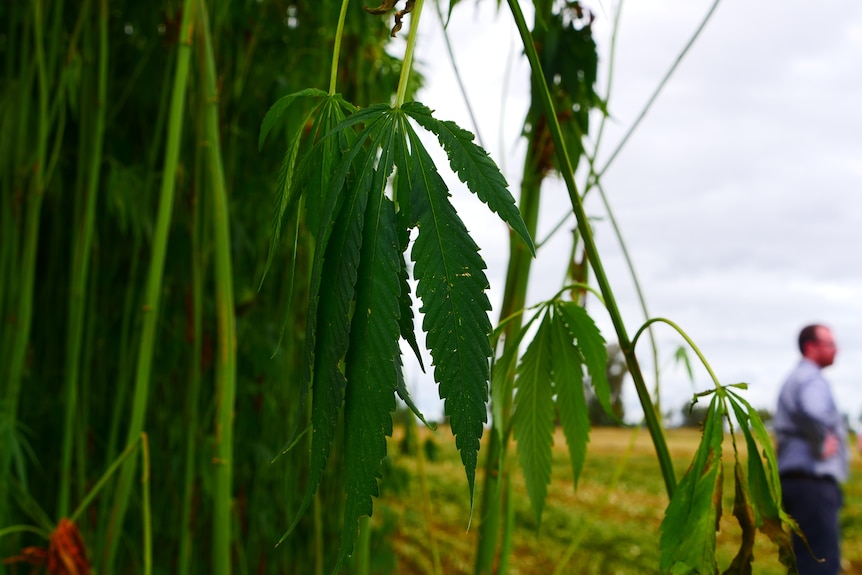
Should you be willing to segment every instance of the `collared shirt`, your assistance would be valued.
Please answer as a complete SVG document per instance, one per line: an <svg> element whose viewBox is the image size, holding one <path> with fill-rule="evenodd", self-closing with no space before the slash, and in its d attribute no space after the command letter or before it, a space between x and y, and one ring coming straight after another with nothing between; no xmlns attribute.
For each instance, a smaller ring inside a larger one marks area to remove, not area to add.
<svg viewBox="0 0 862 575"><path fill-rule="evenodd" d="M848 454L846 442L847 433L843 418L836 405L829 385L816 364L804 357L786 380L779 395L777 410L773 422L776 435L779 473L798 472L819 476L829 476L843 483L848 476ZM822 458L821 454L824 438L829 434L837 435L839 442L837 453L828 458Z"/></svg>

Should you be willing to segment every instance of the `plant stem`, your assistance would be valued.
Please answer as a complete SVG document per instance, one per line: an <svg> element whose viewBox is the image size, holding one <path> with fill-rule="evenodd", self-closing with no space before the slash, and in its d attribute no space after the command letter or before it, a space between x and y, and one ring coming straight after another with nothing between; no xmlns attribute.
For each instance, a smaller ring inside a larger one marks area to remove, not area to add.
<svg viewBox="0 0 862 575"><path fill-rule="evenodd" d="M221 152L218 111L219 98L214 55L207 11L204 2L200 0L199 11L205 77L204 96L208 105L204 111L204 132L209 172L209 187L213 212L215 291L218 337L216 368L217 406L215 440L215 483L213 525L213 564L215 573L227 575L231 572L232 494L233 448L233 428L236 387L236 342L229 209Z"/></svg>
<svg viewBox="0 0 862 575"><path fill-rule="evenodd" d="M489 443L489 454L485 463L485 477L480 510L481 521L478 527L478 545L474 572L478 575L492 572L501 523L505 518L501 513L511 483L504 478L509 469L505 463L508 444L508 436L506 430L510 421L513 396L514 372L504 377L506 389L493 395L504 399L499 411L502 416L500 422L494 417ZM500 314L500 318L507 318L523 308L526 302L527 286L533 259L531 253L520 239L512 235L510 239L510 254ZM540 202L542 177L532 167L539 152L535 138L531 138L528 145L520 191L519 208L527 230L532 237L536 234ZM506 324L505 332L504 355L511 346L518 346L523 317L519 315ZM506 369L496 363L494 369Z"/></svg>
<svg viewBox="0 0 862 575"><path fill-rule="evenodd" d="M89 164L85 178L84 201L84 210L73 242L71 279L66 356L65 380L66 393L63 443L61 459L61 476L57 515L64 518L68 512L71 474L72 446L75 435L74 430L78 406L81 352L86 306L86 294L91 251L95 225L96 199L100 180L106 111L108 58L108 17L107 0L101 0L98 13L99 49L95 120L92 135L89 139Z"/></svg>
<svg viewBox="0 0 862 575"><path fill-rule="evenodd" d="M33 0L32 5L36 70L37 108L38 112L36 138L36 147L27 197L23 250L19 266L17 320L12 332L12 347L7 377L6 389L0 408L0 425L4 426L0 434L0 479L5 480L13 456L18 450L16 443L17 414L33 315L34 278L39 241L39 230L41 210L45 191L44 172L49 128L48 95L49 89L44 48L43 7L41 0ZM5 510L5 489L0 494L0 511Z"/></svg>
<svg viewBox="0 0 862 575"><path fill-rule="evenodd" d="M714 1L704 18L674 62L649 98L647 103L641 111L635 121L629 128L622 139L614 150L602 169L597 173L597 177L602 176L612 164L629 139L636 130L679 65L701 33L717 8L720 0L714 0Z"/></svg>
<svg viewBox="0 0 862 575"><path fill-rule="evenodd" d="M438 0L433 3L440 23L444 41L446 47L449 60L451 66L464 103L472 124L473 130L476 136L476 140L480 147L486 148L479 130L479 124L469 98L459 69L457 65L453 48L449 37L445 19L441 7L441 2Z"/></svg>
<svg viewBox="0 0 862 575"><path fill-rule="evenodd" d="M541 97L561 172L565 182L590 264L602 293L635 386L656 451L668 496L672 497L676 486L675 473L669 453L661 424L656 414L633 349L607 276L604 270L574 178L574 170L566 148L558 120L537 52L519 4L518 0L506 0L509 6L520 34L531 68L534 82L538 84Z"/></svg>
<svg viewBox="0 0 862 575"><path fill-rule="evenodd" d="M408 82L411 69L419 22L424 2L424 0L416 0L412 11L410 14L410 28L398 86L396 95L395 108L398 109L403 105L406 95Z"/></svg>
<svg viewBox="0 0 862 575"><path fill-rule="evenodd" d="M177 64L175 70L167 137L167 143L157 218L153 236L153 246L142 305L143 314L131 417L127 437L127 444L137 440L143 430L153 359L158 315L168 238L172 216L178 162L181 140L193 29L192 28L194 4L193 0L185 0L177 50ZM101 572L108 573L115 572L114 563L118 546L119 534L122 528L130 496L132 482L135 471L135 459L124 464L118 483L106 538Z"/></svg>
<svg viewBox="0 0 862 575"><path fill-rule="evenodd" d="M143 496L143 549L144 575L151 575L152 571L152 557L153 553L152 536L152 527L150 503L150 458L148 438L146 433L142 433L141 438L143 474L141 479Z"/></svg>
<svg viewBox="0 0 862 575"><path fill-rule="evenodd" d="M192 347L189 372L189 382L186 397L186 444L185 449L183 497L180 531L179 554L177 575L188 575L190 572L193 536L192 521L193 489L197 466L196 444L199 440L198 433L198 425L199 419L198 406L202 375L201 371L203 331L202 327L203 307L204 256L201 243L202 229L201 222L202 202L197 189L193 198L192 224L190 234L192 260L190 264L191 270L191 303ZM196 156L195 181L203 182L201 175L203 161L199 152Z"/></svg>
<svg viewBox="0 0 862 575"><path fill-rule="evenodd" d="M349 0L342 0L341 8L338 21L334 44L330 77L329 95L333 96L336 92L337 75L340 53L340 51L347 11L349 4Z"/></svg>

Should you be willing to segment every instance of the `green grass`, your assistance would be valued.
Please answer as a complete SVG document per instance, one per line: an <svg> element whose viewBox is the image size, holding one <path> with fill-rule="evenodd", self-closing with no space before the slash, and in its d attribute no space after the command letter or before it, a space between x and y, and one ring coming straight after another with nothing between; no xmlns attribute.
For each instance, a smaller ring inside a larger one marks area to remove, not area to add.
<svg viewBox="0 0 862 575"><path fill-rule="evenodd" d="M660 525L667 502L662 478L647 430L593 429L587 459L576 490L562 435L555 438L552 480L542 521L538 529L519 470L514 473L514 488L516 527L509 573L539 574L568 573L604 575L658 573ZM390 447L391 462L382 482L381 497L371 524L391 544L391 551L382 546L389 559L381 563L381 572L393 568L392 572L412 574L433 573L428 526L424 518L416 458L398 453L399 429ZM438 445L438 460L425 462L431 530L440 550L443 574L472 574L478 516L470 527L469 497L463 470L447 428L442 427L435 433L422 428L422 441L429 437ZM845 509L843 517L845 573L862 573L862 463L856 459L845 492ZM724 570L736 554L740 532L732 515L733 493L731 441L726 437L723 514L717 540L719 567ZM701 437L695 430L670 430L666 436L677 474L681 478ZM775 548L765 536L757 534L754 572L764 575L785 573L778 561ZM509 457L514 464L514 452Z"/></svg>

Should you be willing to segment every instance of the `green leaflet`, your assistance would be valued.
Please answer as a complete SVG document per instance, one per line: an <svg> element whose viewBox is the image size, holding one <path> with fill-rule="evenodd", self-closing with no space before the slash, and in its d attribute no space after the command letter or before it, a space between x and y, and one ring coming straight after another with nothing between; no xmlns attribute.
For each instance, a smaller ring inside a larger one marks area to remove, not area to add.
<svg viewBox="0 0 862 575"><path fill-rule="evenodd" d="M399 274L401 281L401 320L401 336L409 345L413 351L422 371L425 373L425 369L415 332L413 313L413 303L410 293L408 265L405 258L409 243L409 235L412 225L409 213L410 184L409 173L396 175L394 195L398 209L397 216L398 238L402 255L400 259L401 264ZM395 161L398 166L407 166L406 146L398 144L395 148ZM405 133L406 120L402 117L399 122L402 133ZM403 197L403 201L397 200Z"/></svg>
<svg viewBox="0 0 862 575"><path fill-rule="evenodd" d="M580 360L582 355L574 345L573 335L557 310L551 327L552 367L558 416L566 439L573 473L573 479L576 486L585 460L590 427L588 410L583 383L583 365Z"/></svg>
<svg viewBox="0 0 862 575"><path fill-rule="evenodd" d="M535 247L517 208L514 199L508 190L508 184L496 165L484 149L473 142L474 135L449 121L440 121L432 117L430 109L419 103L414 102L404 105L403 110L425 129L435 134L448 156L451 168L476 196L485 203L517 232L535 257Z"/></svg>
<svg viewBox="0 0 862 575"><path fill-rule="evenodd" d="M688 470L680 482L667 508L661 527L661 552L660 565L662 573L696 573L705 574L718 572L715 557L715 535L721 514L722 480L722 465L721 460L723 432L719 399L716 393L711 400L705 421L701 443Z"/></svg>
<svg viewBox="0 0 862 575"><path fill-rule="evenodd" d="M600 402L606 413L615 419L617 418L612 409L610 399L610 388L607 378L607 351L603 337L593 321L589 316L584 308L573 302L566 302L558 301L555 305L564 323L575 340L581 356L589 374L591 383Z"/></svg>
<svg viewBox="0 0 862 575"><path fill-rule="evenodd" d="M450 422L467 476L471 501L473 496L479 443L487 418L485 405L488 398L489 361L491 350L488 335L492 329L488 316L490 304L484 291L490 286L483 272L485 265L478 253L478 249L448 199L448 190L423 145L407 122L403 122L410 148L404 168L411 185L410 206L411 223L420 229L410 255L415 264L414 273L418 280L417 294L422 301L423 327L435 367L434 376Z"/></svg>
<svg viewBox="0 0 862 575"><path fill-rule="evenodd" d="M334 572L338 571L353 549L361 515L372 515L372 496L377 496L381 462L386 455L386 438L392 434L391 414L396 406L394 394L400 360L399 336L400 250L395 227L395 213L393 204L384 194L392 165L392 143L396 125L393 121L386 126L386 136L378 166L374 173L370 200L365 215L365 237L363 242L357 287L356 306L351 327L349 350L346 357L347 385L345 401L345 462L347 499L345 506L341 549Z"/></svg>
<svg viewBox="0 0 862 575"><path fill-rule="evenodd" d="M585 365L597 386L607 388L606 373L606 353L602 336L583 308L575 303L555 300L542 305L543 309L532 318L521 334L542 314L542 319L535 336L522 357L515 382L517 390L512 424L528 493L538 524L540 522L551 471L551 449L553 441L554 421L558 417L566 439L575 482L576 484L584 463L589 435L589 418L583 383L583 370ZM496 369L499 379L493 383L502 382L506 369ZM506 367L512 360L504 355L500 360Z"/></svg>
<svg viewBox="0 0 862 575"><path fill-rule="evenodd" d="M262 149L264 143L270 131L278 124L282 117L298 99L306 98L319 99L328 97L327 93L321 90L313 88L309 88L284 96L278 100L270 108L265 115L262 121L259 138L259 149Z"/></svg>
<svg viewBox="0 0 862 575"><path fill-rule="evenodd" d="M540 522L551 474L551 460L554 426L554 407L552 381L552 352L561 352L551 349L552 323L550 310L547 310L534 338L522 357L515 384L517 391L514 400L514 410L512 421L519 459L523 470L527 490L537 522Z"/></svg>

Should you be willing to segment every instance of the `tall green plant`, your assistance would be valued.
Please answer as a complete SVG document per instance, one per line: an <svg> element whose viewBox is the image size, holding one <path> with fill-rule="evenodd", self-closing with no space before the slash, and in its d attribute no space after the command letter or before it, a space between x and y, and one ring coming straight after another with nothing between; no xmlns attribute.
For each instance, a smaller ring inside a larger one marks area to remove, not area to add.
<svg viewBox="0 0 862 575"><path fill-rule="evenodd" d="M66 390L61 477L59 489L58 516L63 517L68 513L70 492L73 440L77 435L75 427L79 408L78 403L82 348L86 307L86 297L95 224L96 202L100 181L107 102L108 56L108 9L106 0L102 0L97 7L98 36L96 83L97 87L93 103L95 107L92 134L85 130L81 131L81 150L89 150L89 155L83 155L87 162L85 176L80 180L84 186L77 191L80 209L76 210L78 218L71 256L72 266L66 344L65 386Z"/></svg>
<svg viewBox="0 0 862 575"><path fill-rule="evenodd" d="M285 192L278 214L305 197L306 214L316 238L309 313L312 419L311 476L304 503L289 533L311 501L324 469L342 406L344 413L346 490L347 494L341 550L335 565L336 571L353 551L360 517L371 514L381 462L386 453L386 437L391 435L396 393L411 405L404 386L398 342L402 337L416 349L405 255L411 230L419 231L410 252L428 347L435 364L434 374L460 452L472 498L480 439L485 421L490 356L487 283L478 249L448 199L450 193L412 123L436 135L459 179L517 232L532 251L532 242L504 179L486 152L472 142L473 136L452 123L436 119L427 107L414 102L404 104L422 1L417 1L395 15L395 34L405 13L412 13L408 42L395 104L376 104L355 112L341 98L310 89L285 97L273 106L262 124L261 142L283 114L301 98L319 102L310 150L297 160L302 131L294 127L279 186ZM386 12L392 7L384 4L379 11ZM354 113L342 118L342 110Z"/></svg>
<svg viewBox="0 0 862 575"><path fill-rule="evenodd" d="M229 209L219 132L218 93L215 64L207 6L200 0L198 8L198 23L201 33L204 75L204 96L209 105L205 114L203 135L206 142L206 164L209 169L208 187L211 195L215 278L215 299L218 330L218 342L216 356L216 408L214 474L215 480L213 530L213 568L215 573L227 575L231 572L232 507L233 497L232 487L234 452L234 417L236 390L236 338Z"/></svg>
<svg viewBox="0 0 862 575"><path fill-rule="evenodd" d="M195 10L195 3L191 0L185 0L177 52L177 62L174 75L170 114L167 130L167 141L157 217L153 240L153 251L149 266L141 308L142 316L142 332L140 337L131 414L127 434L127 443L134 441L143 430L148 399L160 304L166 251L173 209L177 169L185 108L186 91L193 38L192 34ZM120 537L129 500L136 461L132 460L125 464L121 472L115 492L105 548L103 552L102 569L108 572L113 572Z"/></svg>

